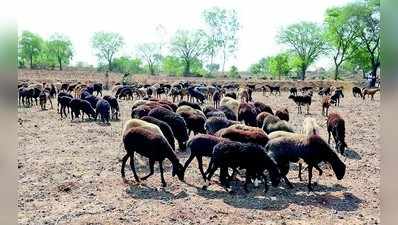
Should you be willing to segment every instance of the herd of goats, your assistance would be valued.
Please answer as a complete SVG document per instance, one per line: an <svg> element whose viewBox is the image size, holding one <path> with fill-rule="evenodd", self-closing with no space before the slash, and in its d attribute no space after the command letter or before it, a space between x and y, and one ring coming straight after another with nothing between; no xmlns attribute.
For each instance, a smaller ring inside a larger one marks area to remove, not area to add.
<svg viewBox="0 0 398 225"><path fill-rule="evenodd" d="M256 89L256 85L240 85L235 83L223 84L195 84L191 82L176 82L172 84L155 84L151 85L129 84L115 84L110 95L102 96L103 87L101 83L84 84L80 83L32 83L21 81L18 85L18 104L27 107L39 102L41 109L45 110L48 102L53 109L52 99L57 98L57 110L62 118L70 113L72 120L86 114L88 118L97 120L98 115L102 122L109 124L110 119L119 119L120 113L118 100L133 100L130 119L123 124L122 139L126 153L122 160L121 175L125 183L125 166L128 159L136 181L145 180L154 173L154 164L158 161L162 185L167 186L163 174L163 160L170 159L172 166L172 176L177 175L179 180L184 181L184 173L191 162L195 157L204 182L203 188L207 188L214 173L219 169L219 182L227 191L231 191L229 183L244 169L245 173L244 191L248 192L248 184L253 182L256 187L260 181L264 184L265 193L268 189L268 176L273 187L277 187L282 179L288 188L293 187L287 177L291 163L298 163L299 169L298 178L302 180L303 163L307 164L308 176L308 189L313 191L312 180L312 171L314 167L322 176L321 162L329 165L339 180L344 177L346 168L344 162L340 160L338 153L344 156L347 145L345 141L345 120L337 113L327 113L332 104L339 107L340 99L344 96L342 87L329 86L316 90L312 87L290 88L288 98L293 100L297 107L298 113L302 113L301 107L305 106L308 115L314 91L322 97L322 115L327 117L328 142L319 136L320 127L314 118L306 117L303 122L302 132L296 133L289 122L289 112L286 108L273 111L271 107L259 101L253 101L252 92L260 91L265 95L281 95L281 87L266 85ZM140 178L135 170L134 157L135 152L149 159L150 174ZM364 88L354 87L352 90L354 97L370 96L372 100L380 88ZM190 151L190 156L183 166L176 156L176 139L179 151ZM204 172L202 158L210 158L209 167ZM335 150L330 145L331 135L335 143ZM205 104L206 100L213 104ZM193 137L189 138L192 131Z"/></svg>

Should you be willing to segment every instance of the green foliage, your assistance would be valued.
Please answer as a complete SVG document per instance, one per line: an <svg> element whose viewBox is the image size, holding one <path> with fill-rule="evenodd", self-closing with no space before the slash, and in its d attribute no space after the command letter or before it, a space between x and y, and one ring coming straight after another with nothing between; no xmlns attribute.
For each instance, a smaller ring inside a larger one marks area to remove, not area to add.
<svg viewBox="0 0 398 225"><path fill-rule="evenodd" d="M231 66L229 73L228 71L228 76L231 78L238 78L240 77L239 74L238 68L235 66Z"/></svg>
<svg viewBox="0 0 398 225"><path fill-rule="evenodd" d="M28 31L23 31L19 41L20 64L25 64L25 62L29 63L30 67L30 68L34 68L35 64L34 63L35 60L37 62L43 48L44 42L42 38L38 35Z"/></svg>
<svg viewBox="0 0 398 225"><path fill-rule="evenodd" d="M274 56L270 57L269 56L268 62L267 60L268 64L269 70L274 79L275 79L277 76L279 80L281 79L281 75L286 76L288 75L291 70L291 68L289 64L289 54L287 53L280 53Z"/></svg>
<svg viewBox="0 0 398 225"><path fill-rule="evenodd" d="M208 26L209 33L208 37L209 40L208 44L209 52L211 59L210 63L213 64L213 59L218 53L221 49L222 57L222 72L224 72L225 64L229 56L233 54L237 49L238 42L238 38L237 34L240 28L237 12L236 10L228 10L218 7L214 7L203 11L202 15L205 21Z"/></svg>
<svg viewBox="0 0 398 225"><path fill-rule="evenodd" d="M290 47L290 50L294 52L301 60L300 64L302 80L306 79L305 78L305 74L307 69L319 56L327 51L327 48L323 32L321 27L315 23L309 22L300 22L302 23L293 24L281 30L281 31L278 37L279 42L285 44Z"/></svg>
<svg viewBox="0 0 398 225"><path fill-rule="evenodd" d="M72 59L73 53L72 43L69 38L64 35L56 33L51 36L47 44L49 57L53 59L55 59L59 66L59 69L62 70L62 65L65 64L69 64L71 59Z"/></svg>
<svg viewBox="0 0 398 225"><path fill-rule="evenodd" d="M181 76L183 73L184 68L184 64L183 60L178 57L172 56L167 56L165 57L164 57L161 64L162 70L165 74L172 76Z"/></svg>
<svg viewBox="0 0 398 225"><path fill-rule="evenodd" d="M256 63L251 65L249 68L250 73L259 76L264 76L269 72L268 70L268 66L267 59L265 58L263 58L259 60L260 61Z"/></svg>
<svg viewBox="0 0 398 225"><path fill-rule="evenodd" d="M201 30L194 30L190 31L186 30L178 30L172 39L171 46L171 52L182 59L184 64L184 70L183 75L192 75L192 66L195 60L201 57L206 52L207 48L207 42L205 33Z"/></svg>
<svg viewBox="0 0 398 225"><path fill-rule="evenodd" d="M155 75L156 71L158 71L160 62L162 57L161 54L161 45L158 43L144 43L137 46L137 50L141 59L145 61L147 63L146 67L149 69L147 69L151 75Z"/></svg>
<svg viewBox="0 0 398 225"><path fill-rule="evenodd" d="M119 72L124 74L126 73L135 74L142 73L144 69L142 67L142 62L140 59L136 59L123 56L124 57L115 58L112 63L112 67L114 71Z"/></svg>
<svg viewBox="0 0 398 225"><path fill-rule="evenodd" d="M124 44L123 38L120 34L111 32L95 32L92 37L91 41L92 43L92 48L96 51L96 55L98 58L100 63L101 62L107 62L108 64L108 70L112 72L112 62L113 58L115 55L120 49Z"/></svg>

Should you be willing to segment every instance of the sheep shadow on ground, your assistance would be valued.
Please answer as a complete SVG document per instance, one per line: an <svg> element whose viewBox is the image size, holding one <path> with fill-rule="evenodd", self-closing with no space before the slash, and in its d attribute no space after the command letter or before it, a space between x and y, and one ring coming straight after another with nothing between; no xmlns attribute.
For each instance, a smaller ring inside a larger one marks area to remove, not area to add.
<svg viewBox="0 0 398 225"><path fill-rule="evenodd" d="M343 191L347 189L339 185L330 186L318 185L314 186L315 192L308 192L307 185L306 183L294 183L294 188L290 189L284 188L284 186L276 188L271 187L265 195L261 183L259 188L254 188L253 185L249 186L249 193L243 192L243 183L235 188L236 182L231 182L231 187L237 194L231 194L225 191L217 191L211 190L212 185L206 191L201 188L197 188L198 195L210 199L222 199L227 204L237 208L255 209L259 209L272 211L281 210L287 208L290 204L294 204L304 206L310 205L316 207L333 209L337 211L354 211L358 209L362 200L349 192L343 192L342 196L337 196L330 193L329 192Z"/></svg>
<svg viewBox="0 0 398 225"><path fill-rule="evenodd" d="M126 192L130 197L138 199L149 199L160 200L171 201L174 199L174 195L165 188L157 188L148 186L142 183L138 184L130 184L128 188L126 188Z"/></svg>
<svg viewBox="0 0 398 225"><path fill-rule="evenodd" d="M362 158L357 152L350 148L346 148L344 153L347 158L355 160L360 160Z"/></svg>

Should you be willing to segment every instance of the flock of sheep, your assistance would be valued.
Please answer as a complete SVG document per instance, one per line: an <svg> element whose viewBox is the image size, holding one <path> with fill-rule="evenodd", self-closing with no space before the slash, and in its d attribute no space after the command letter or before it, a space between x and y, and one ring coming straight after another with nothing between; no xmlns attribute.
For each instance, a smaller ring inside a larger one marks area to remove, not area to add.
<svg viewBox="0 0 398 225"><path fill-rule="evenodd" d="M103 123L109 123L109 119L118 119L120 115L119 100L134 100L131 107L131 118L123 125L122 140L126 153L122 160L121 175L125 182L125 166L129 158L135 181L144 180L153 175L155 162L159 163L162 186L167 186L163 174L163 161L168 158L172 165L172 176L177 175L179 180L184 181L184 173L195 157L204 182L203 188L207 188L215 172L220 169L219 176L220 184L230 191L230 181L243 171L245 172L244 190L248 192L248 184L254 182L255 187L262 181L266 193L268 189L268 178L273 186L278 186L282 179L289 189L293 187L287 178L291 163L298 163L300 181L303 163L307 164L308 176L308 189L313 191L312 180L312 171L314 167L322 175L322 162L329 165L339 180L345 176L346 167L337 154L344 155L347 145L345 141L345 120L337 113L327 113L331 104L339 105L340 99L344 96L342 87L319 88L318 93L322 98L322 114L327 116L327 131L329 135L327 143L319 134L320 128L314 118L306 117L303 122L303 132L296 133L289 122L289 112L286 108L273 111L271 107L253 99L252 93L258 91L254 85L222 84L214 83L210 85L187 82L178 82L171 84L142 85L138 84L116 84L112 90L112 95L102 96L102 83L86 84L78 83L30 84L21 81L18 86L18 101L20 105L30 106L39 99L41 108L45 109L48 101L53 109L51 98L58 98L58 112L62 118L70 113L72 119L86 116L96 120L99 115ZM314 92L313 87L304 87L299 90L293 87L288 98L293 100L297 105L298 113L302 113L301 107L306 105L308 114ZM135 152L149 159L150 174L139 178L135 169L134 158ZM372 98L379 89L372 89L353 87L353 97L360 96L364 99L367 94ZM264 95L280 95L280 87L267 85L260 88ZM178 144L178 151L187 151L191 154L183 166L176 154L175 139ZM203 157L211 158L206 172L203 167ZM329 146L332 135L335 143L335 149ZM206 100L212 104L205 104ZM194 137L189 138L192 132Z"/></svg>

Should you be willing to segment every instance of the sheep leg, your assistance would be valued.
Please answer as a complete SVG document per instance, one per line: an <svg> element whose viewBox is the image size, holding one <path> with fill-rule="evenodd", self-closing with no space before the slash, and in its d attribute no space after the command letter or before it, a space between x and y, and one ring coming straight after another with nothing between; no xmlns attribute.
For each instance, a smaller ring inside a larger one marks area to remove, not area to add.
<svg viewBox="0 0 398 225"><path fill-rule="evenodd" d="M205 182L206 182L206 177L205 173L203 169L203 164L202 157L200 156L195 157L197 158L198 164L199 169Z"/></svg>
<svg viewBox="0 0 398 225"><path fill-rule="evenodd" d="M309 191L313 191L312 184L311 186L312 175L312 171L313 167L312 165L308 165L308 184L307 186Z"/></svg>
<svg viewBox="0 0 398 225"><path fill-rule="evenodd" d="M160 174L161 178L162 186L164 187L168 186L167 185L165 181L163 171L162 160L160 160L159 163Z"/></svg>
<svg viewBox="0 0 398 225"><path fill-rule="evenodd" d="M266 175L262 173L261 176L263 177L264 181L264 194L266 194L269 188L267 182L267 176Z"/></svg>
<svg viewBox="0 0 398 225"><path fill-rule="evenodd" d="M48 97L49 103L50 101L51 109L53 109L53 105L50 97Z"/></svg>
<svg viewBox="0 0 398 225"><path fill-rule="evenodd" d="M191 162L194 158L195 157L194 154L191 154L187 161L185 162L184 166L183 170L184 168L184 172L185 171ZM199 162L199 158L197 157L198 162Z"/></svg>
<svg viewBox="0 0 398 225"><path fill-rule="evenodd" d="M328 144L330 144L331 137L331 133L328 129Z"/></svg>
<svg viewBox="0 0 398 225"><path fill-rule="evenodd" d="M314 168L318 170L319 174L319 176L322 176L323 172L321 168L317 165L315 165Z"/></svg>
<svg viewBox="0 0 398 225"><path fill-rule="evenodd" d="M135 169L134 158L134 152L131 153L130 162L130 166L133 172L135 180L137 181L135 182L139 182L140 180L137 174Z"/></svg>
<svg viewBox="0 0 398 225"><path fill-rule="evenodd" d="M247 169L246 171L246 175L245 175L246 177L244 185L244 189L247 194L249 192L248 188L248 184L252 182L250 182L251 176L251 175L248 171Z"/></svg>
<svg viewBox="0 0 398 225"><path fill-rule="evenodd" d="M299 172L298 176L300 181L302 181L302 177L301 174L302 176L301 170L302 172L302 163L299 163Z"/></svg>
<svg viewBox="0 0 398 225"><path fill-rule="evenodd" d="M153 176L154 171L154 167L155 161L151 159L149 159L150 173L147 175L141 178L141 180L145 180L151 176L152 174Z"/></svg>
<svg viewBox="0 0 398 225"><path fill-rule="evenodd" d="M129 154L126 154L123 158L122 160L121 173L122 178L124 182L128 182L127 181L125 178L125 166L127 161L129 157Z"/></svg>

